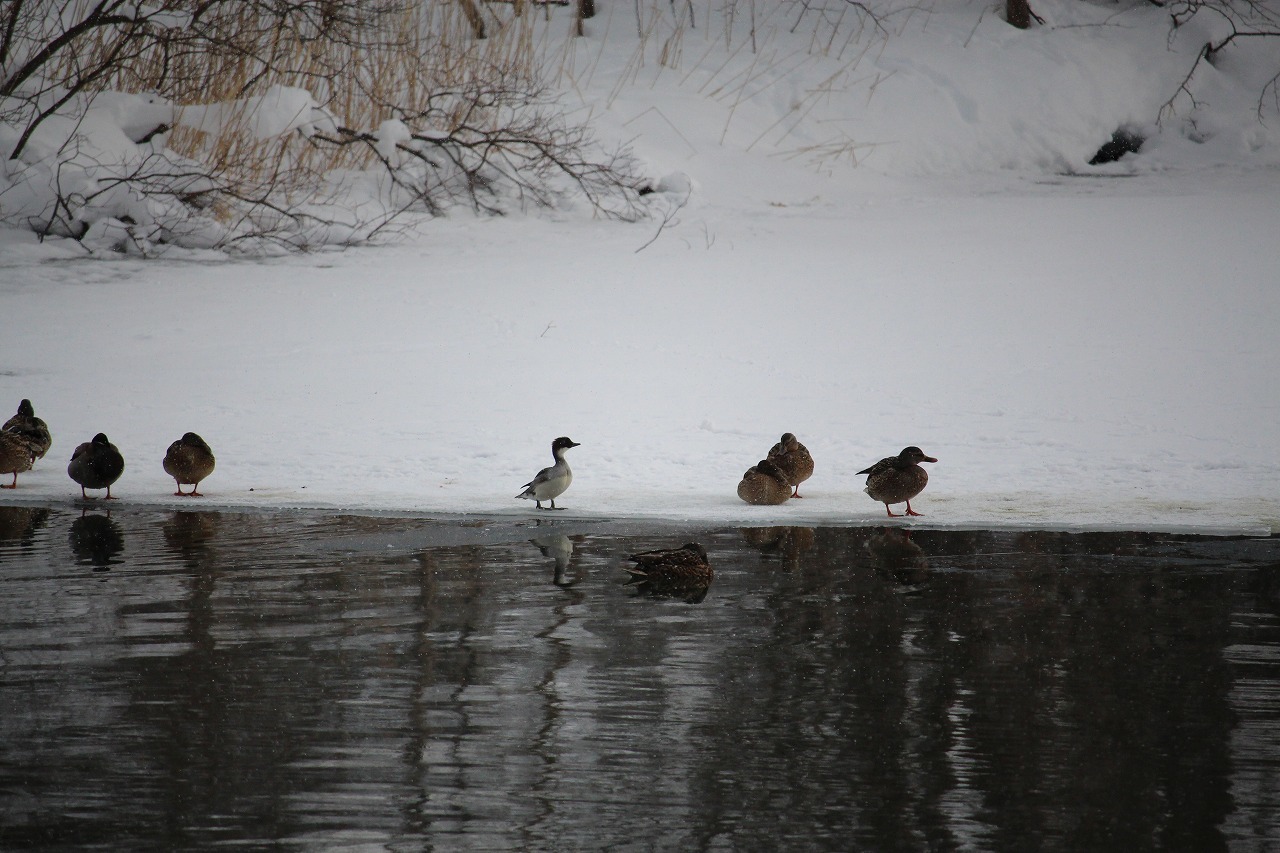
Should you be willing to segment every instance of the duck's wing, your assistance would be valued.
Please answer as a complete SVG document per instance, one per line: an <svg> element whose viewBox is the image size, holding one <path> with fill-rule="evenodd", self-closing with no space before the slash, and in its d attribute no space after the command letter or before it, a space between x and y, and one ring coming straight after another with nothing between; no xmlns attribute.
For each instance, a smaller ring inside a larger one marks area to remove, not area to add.
<svg viewBox="0 0 1280 853"><path fill-rule="evenodd" d="M548 467L539 471L531 481L525 484L523 488L529 488L546 482L551 479L554 473L554 467Z"/></svg>
<svg viewBox="0 0 1280 853"><path fill-rule="evenodd" d="M865 469L856 473L855 476L866 474L872 476L882 473L892 467L895 457L886 457Z"/></svg>

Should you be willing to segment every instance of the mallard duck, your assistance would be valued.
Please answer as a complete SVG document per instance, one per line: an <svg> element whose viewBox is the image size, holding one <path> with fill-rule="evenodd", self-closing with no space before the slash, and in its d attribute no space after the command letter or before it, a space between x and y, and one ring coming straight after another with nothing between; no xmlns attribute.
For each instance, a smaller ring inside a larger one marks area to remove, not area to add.
<svg viewBox="0 0 1280 853"><path fill-rule="evenodd" d="M27 440L30 446L30 455L32 464L36 459L43 458L51 445L51 434L46 423L40 418L35 416L33 407L29 399L22 399L18 407L17 413L6 421L1 429L5 431L17 432Z"/></svg>
<svg viewBox="0 0 1280 853"><path fill-rule="evenodd" d="M541 502L545 500L550 501L550 509L564 509L555 507L554 499L566 491L572 481L572 473L564 455L567 450L581 445L564 436L555 439L552 445L552 451L555 464L540 471L529 483L525 484L525 489L517 498L535 500L537 509L542 509Z"/></svg>
<svg viewBox="0 0 1280 853"><path fill-rule="evenodd" d="M108 439L104 433L99 433L89 442L82 443L76 447L68 467L68 475L82 487L82 497L87 498L86 489L107 489L106 499L113 499L110 489L112 484L118 480L124 469L124 462L122 454Z"/></svg>
<svg viewBox="0 0 1280 853"><path fill-rule="evenodd" d="M637 565L625 567L629 575L628 583L638 584L648 591L660 595L681 597L692 602L700 601L705 595L714 575L705 550L700 544L690 542L680 548L649 551L630 555L629 559Z"/></svg>
<svg viewBox="0 0 1280 853"><path fill-rule="evenodd" d="M918 463L923 462L937 463L937 459L926 455L919 447L909 446L902 450L898 456L887 457L856 474L868 474L865 491L872 498L885 504L888 517L899 517L890 510L890 504L906 502L906 516L920 516L910 507L910 499L918 495L927 486L928 474Z"/></svg>
<svg viewBox="0 0 1280 853"><path fill-rule="evenodd" d="M814 461L809 451L791 432L782 434L780 441L769 450L767 456L786 476L795 489L791 497L801 498L798 492L798 485L811 477L814 469Z"/></svg>
<svg viewBox="0 0 1280 853"><path fill-rule="evenodd" d="M783 503L792 496L792 486L785 473L772 461L766 459L760 461L745 472L737 488L737 495L747 503L759 505L774 505Z"/></svg>
<svg viewBox="0 0 1280 853"><path fill-rule="evenodd" d="M30 469L33 456L30 442L20 433L7 430L0 430L0 475L13 474L13 480L11 484L0 484L0 488L9 489L17 489L17 475Z"/></svg>
<svg viewBox="0 0 1280 853"><path fill-rule="evenodd" d="M198 491L198 484L213 472L215 465L215 458L206 442L195 432L188 432L169 446L163 461L163 468L169 475L175 478L178 486L174 496L202 496ZM183 483L193 484L192 492L186 493L180 491Z"/></svg>

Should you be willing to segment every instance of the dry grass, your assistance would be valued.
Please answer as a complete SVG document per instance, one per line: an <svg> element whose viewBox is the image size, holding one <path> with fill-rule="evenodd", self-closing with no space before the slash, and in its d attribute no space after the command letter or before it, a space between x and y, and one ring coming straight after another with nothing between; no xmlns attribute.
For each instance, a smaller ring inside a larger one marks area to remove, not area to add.
<svg viewBox="0 0 1280 853"><path fill-rule="evenodd" d="M340 126L369 132L390 118L433 132L451 133L464 123L489 128L502 119L499 108L488 108L471 97L478 91L527 92L538 90L545 60L536 34L538 16L523 13L520 5L481 4L487 38L477 40L468 5L458 2L411 2L396 8L385 5L362 20L324 33L312 25L290 28L268 25L249 3L224 7L222 17L208 20L205 27L217 38L196 43L157 41L131 55L119 56L111 62L112 73L96 82L91 89L159 93L177 106L234 104L216 133L179 125L168 136L168 146L177 153L206 164L224 183L247 195L269 185L302 186L333 170L365 169L378 164L369 146L317 146L298 133L282 139L259 139L251 131L256 97L279 85L305 89ZM112 30L97 30L66 51L54 74L71 78L79 68L95 64L119 48Z"/></svg>

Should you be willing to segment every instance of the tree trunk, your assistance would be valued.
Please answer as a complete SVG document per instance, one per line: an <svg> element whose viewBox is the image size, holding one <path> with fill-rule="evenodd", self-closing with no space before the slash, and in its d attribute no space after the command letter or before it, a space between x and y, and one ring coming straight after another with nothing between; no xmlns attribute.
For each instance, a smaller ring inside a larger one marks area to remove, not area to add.
<svg viewBox="0 0 1280 853"><path fill-rule="evenodd" d="M1006 0L1006 19L1009 24L1020 29L1026 29L1030 26L1032 15L1029 0Z"/></svg>
<svg viewBox="0 0 1280 853"><path fill-rule="evenodd" d="M578 0L577 4L575 19L575 36L580 37L585 35L584 20L595 16L594 0Z"/></svg>
<svg viewBox="0 0 1280 853"><path fill-rule="evenodd" d="M473 34L476 39L486 39L486 33L483 15L476 3L475 0L460 0L464 14L472 28Z"/></svg>

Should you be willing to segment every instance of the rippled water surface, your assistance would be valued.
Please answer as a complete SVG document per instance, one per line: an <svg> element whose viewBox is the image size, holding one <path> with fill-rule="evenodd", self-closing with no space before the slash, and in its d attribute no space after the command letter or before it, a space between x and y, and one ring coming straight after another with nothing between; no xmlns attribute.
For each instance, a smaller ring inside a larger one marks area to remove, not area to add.
<svg viewBox="0 0 1280 853"><path fill-rule="evenodd" d="M1280 540L1150 534L948 531L859 528L690 529L565 521L535 525L510 518L467 522L292 514L98 512L0 507L0 848L491 850L655 849L664 850L1272 850L1280 848ZM665 597L624 584L626 554L695 540L706 546L717 575L708 590Z"/></svg>

